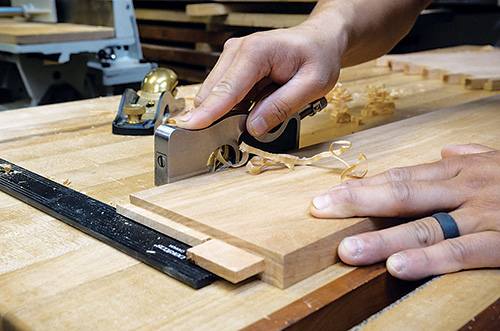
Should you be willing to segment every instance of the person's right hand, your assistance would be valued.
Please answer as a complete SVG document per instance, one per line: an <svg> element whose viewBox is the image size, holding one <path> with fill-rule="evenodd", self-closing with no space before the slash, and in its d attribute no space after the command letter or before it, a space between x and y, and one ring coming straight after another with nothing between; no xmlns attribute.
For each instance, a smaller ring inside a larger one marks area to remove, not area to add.
<svg viewBox="0 0 500 331"><path fill-rule="evenodd" d="M251 135L258 136L264 134L310 102L323 96L334 87L339 75L341 55L345 46L340 43L340 33L332 33L336 29L330 27L328 32L313 23L305 23L296 27L256 33L245 37L228 40L218 62L202 86L195 99L195 108L177 120L178 127L190 129L202 129L224 115L245 98L250 98L269 84L274 83L280 87L253 108L247 119L247 129Z"/></svg>

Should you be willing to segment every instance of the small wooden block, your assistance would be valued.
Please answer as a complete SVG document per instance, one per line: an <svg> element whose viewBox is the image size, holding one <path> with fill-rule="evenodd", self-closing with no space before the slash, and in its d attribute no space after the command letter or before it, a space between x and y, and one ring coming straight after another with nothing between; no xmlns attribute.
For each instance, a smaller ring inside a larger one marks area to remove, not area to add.
<svg viewBox="0 0 500 331"><path fill-rule="evenodd" d="M423 72L422 74L424 78L429 79L441 79L441 78L447 71L442 69L436 68L424 68Z"/></svg>
<svg viewBox="0 0 500 331"><path fill-rule="evenodd" d="M495 90L500 90L500 78L491 78L493 79L488 79L484 86L484 89L492 91Z"/></svg>
<svg viewBox="0 0 500 331"><path fill-rule="evenodd" d="M442 81L449 84L460 84L461 81L466 77L464 74L460 73L447 73L442 75Z"/></svg>
<svg viewBox="0 0 500 331"><path fill-rule="evenodd" d="M131 204L116 205L117 213L165 234L175 239L192 246L199 245L211 239L210 236L164 217L155 213Z"/></svg>
<svg viewBox="0 0 500 331"><path fill-rule="evenodd" d="M404 69L405 74L412 75L423 75L423 74L425 67L426 66L416 64L408 63L406 63Z"/></svg>
<svg viewBox="0 0 500 331"><path fill-rule="evenodd" d="M407 61L401 61L394 59L390 62L390 63L392 71L403 71L405 70L405 66L409 64L408 63Z"/></svg>
<svg viewBox="0 0 500 331"><path fill-rule="evenodd" d="M200 245L188 249L187 254L188 258L192 260L198 265L233 283L237 283L264 271L264 259L261 257L216 239L212 239Z"/></svg>
<svg viewBox="0 0 500 331"><path fill-rule="evenodd" d="M462 84L468 89L483 89L485 84L488 80L487 78L466 77L465 77L464 76Z"/></svg>

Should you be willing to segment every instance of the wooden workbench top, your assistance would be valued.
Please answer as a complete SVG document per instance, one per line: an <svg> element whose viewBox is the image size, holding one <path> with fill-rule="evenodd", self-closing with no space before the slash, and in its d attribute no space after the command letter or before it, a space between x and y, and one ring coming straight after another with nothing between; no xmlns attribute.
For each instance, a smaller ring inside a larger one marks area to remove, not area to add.
<svg viewBox="0 0 500 331"><path fill-rule="evenodd" d="M399 282L388 276L382 265L354 268L338 263L284 290L254 279L235 285L221 280L200 290L194 290L114 249L5 194L0 193L0 329L146 329L184 330L205 329L272 329L293 325L298 329L305 326L349 328L388 306L386 310L366 321L364 326L382 329L459 329L500 298L500 269L461 272L432 279L393 306L388 305L419 284ZM129 194L153 187L153 138L111 135L111 123L117 111L119 97L110 97L34 108L0 112L0 157L61 183L68 181L71 187L109 204L127 203ZM389 88L404 88L410 92L396 100L397 109L401 111L401 118L412 117L390 125L389 130L417 128L424 130L428 121L445 121L441 109L492 96L496 98L470 105L470 124L489 122L487 108L500 104L500 99L495 92L466 90L461 86L448 85L365 65L345 70L341 77L347 86L360 89L368 84L383 83ZM384 133L385 127L379 126L351 136L358 145L376 138ZM312 136L333 137L350 133L338 125L336 130L324 130ZM479 132L478 140L498 139L499 132ZM181 89L180 94L191 94L190 89ZM311 130L311 124L305 124L305 129Z"/></svg>

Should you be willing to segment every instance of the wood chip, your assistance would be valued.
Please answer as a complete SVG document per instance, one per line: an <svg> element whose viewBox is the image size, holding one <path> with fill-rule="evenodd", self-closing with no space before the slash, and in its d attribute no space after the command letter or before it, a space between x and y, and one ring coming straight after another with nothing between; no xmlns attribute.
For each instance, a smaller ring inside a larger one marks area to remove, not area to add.
<svg viewBox="0 0 500 331"><path fill-rule="evenodd" d="M12 166L9 164L0 164L0 171L6 173L10 173L12 169Z"/></svg>

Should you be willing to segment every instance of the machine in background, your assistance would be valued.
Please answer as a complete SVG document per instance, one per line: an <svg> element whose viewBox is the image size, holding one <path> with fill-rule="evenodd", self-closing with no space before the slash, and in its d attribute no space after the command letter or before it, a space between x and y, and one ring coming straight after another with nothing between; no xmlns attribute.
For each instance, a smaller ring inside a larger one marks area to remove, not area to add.
<svg viewBox="0 0 500 331"><path fill-rule="evenodd" d="M27 25L32 24L65 25L65 23L107 27L114 31L111 35L99 39L79 40L72 40L68 37L57 41L26 43L18 43L0 42L0 110L24 107L122 93L125 87L138 86L146 74L157 65L144 61L141 48L132 0L119 0L109 1L91 0L82 2L77 0L45 0L41 1L11 0L11 7L0 7L0 22L8 27L10 23Z"/></svg>

